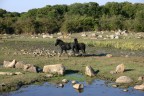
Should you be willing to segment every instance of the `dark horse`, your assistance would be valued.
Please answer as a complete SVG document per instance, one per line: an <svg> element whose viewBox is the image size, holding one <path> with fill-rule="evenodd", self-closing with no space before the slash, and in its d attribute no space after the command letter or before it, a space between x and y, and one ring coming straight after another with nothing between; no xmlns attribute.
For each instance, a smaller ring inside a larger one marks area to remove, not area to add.
<svg viewBox="0 0 144 96"><path fill-rule="evenodd" d="M85 48L86 48L84 43L81 43L75 42L75 38L73 43L68 43L64 42L60 39L56 39L56 41L55 46L59 45L61 49L60 53L60 57L64 50L66 54L67 52L67 50L71 50L71 48L74 53L79 53L79 50L82 50L83 53L85 53Z"/></svg>
<svg viewBox="0 0 144 96"><path fill-rule="evenodd" d="M83 43L78 43L78 42L77 38L74 38L74 40L73 44L72 49L74 53L79 53L79 50L83 51L82 52L82 53L86 53L85 52L86 45Z"/></svg>

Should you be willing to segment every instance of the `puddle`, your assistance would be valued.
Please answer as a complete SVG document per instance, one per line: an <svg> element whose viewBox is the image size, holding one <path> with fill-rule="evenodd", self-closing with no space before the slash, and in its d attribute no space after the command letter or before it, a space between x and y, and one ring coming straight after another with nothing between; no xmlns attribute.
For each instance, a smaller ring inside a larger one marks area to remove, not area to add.
<svg viewBox="0 0 144 96"><path fill-rule="evenodd" d="M55 84L47 83L47 82L41 85L31 85L23 87L20 89L16 91L8 93L0 93L0 96L144 96L144 91L135 90L132 88L128 88L128 92L124 92L123 90L125 89L118 88L114 88L110 86L111 85L106 82L107 81L100 80L96 80L91 84L89 84L85 82L81 82L79 83L84 84L84 89L79 91L74 89L72 86L71 82L70 82L66 84L65 84L63 88L61 87L57 87L57 85Z"/></svg>

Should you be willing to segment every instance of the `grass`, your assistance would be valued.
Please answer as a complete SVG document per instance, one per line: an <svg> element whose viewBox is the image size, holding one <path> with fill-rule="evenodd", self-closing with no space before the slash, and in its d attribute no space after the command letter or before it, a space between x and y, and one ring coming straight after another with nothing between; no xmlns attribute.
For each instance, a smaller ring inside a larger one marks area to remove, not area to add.
<svg viewBox="0 0 144 96"><path fill-rule="evenodd" d="M123 40L125 39L121 39L119 40L111 40L105 41L107 40L99 41L87 40L87 42L86 43L90 46L97 46L111 48L115 48L125 50L144 50L144 46L143 39L136 39L130 40L132 39Z"/></svg>
<svg viewBox="0 0 144 96"><path fill-rule="evenodd" d="M51 50L55 50L58 48L54 46L54 42L55 38L53 39L46 39L38 38L33 39L28 36L29 37L22 38L24 37L18 37L2 40L0 43L0 65L2 65L4 60L11 60L15 59L18 61L23 61L26 63L33 64L43 68L44 65L54 64L58 64L60 63L62 64L66 67L67 71L65 76L57 76L53 78L46 78L44 77L45 73L33 73L25 72L22 70L15 69L11 68L6 68L0 67L0 71L11 72L20 72L24 73L23 75L5 76L0 76L0 82L9 85L2 91L11 90L15 90L15 85L21 85L30 84L35 82L46 81L60 82L63 78L66 78L72 80L85 81L91 82L93 79L98 78L115 81L117 77L124 75L128 76L135 80L135 83L139 82L137 81L138 77L144 75L144 69L143 71L144 65L143 66L144 60L142 55L142 57L136 56L131 56L126 58L125 56L115 56L111 58L109 58L105 56L97 56L77 57L69 57L63 56L59 58L56 56L52 57L40 56L33 57L35 56L30 55L14 54L16 52L20 53L22 49L23 50L31 51L38 48L43 48ZM86 43L88 45L88 49L92 49L91 50L87 50L88 53L94 53L93 49L97 49L97 46L102 47L112 48L116 48L126 50L139 50L143 52L144 49L143 40L133 40L135 39L130 40L128 39L126 43L125 40L111 40L105 41L101 40L99 41L97 40L81 39L78 41ZM90 78L84 75L85 68L88 64L89 65L95 70L99 70L99 73L94 78ZM124 63L126 67L127 71L121 74L113 74L115 75L110 74L110 70L115 70L116 66L122 63ZM68 74L75 73L82 74L77 76ZM72 41L72 39L67 39L69 40L64 40L67 41ZM113 52L113 49L109 49L112 50Z"/></svg>

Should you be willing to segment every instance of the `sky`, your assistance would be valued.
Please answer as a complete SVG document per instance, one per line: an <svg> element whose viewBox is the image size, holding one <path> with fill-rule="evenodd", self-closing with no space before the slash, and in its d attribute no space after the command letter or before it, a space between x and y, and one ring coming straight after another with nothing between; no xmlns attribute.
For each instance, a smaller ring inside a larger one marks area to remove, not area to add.
<svg viewBox="0 0 144 96"><path fill-rule="evenodd" d="M0 8L6 10L6 11L15 12L21 12L19 13L24 12L26 12L31 9L37 8L41 8L46 6L47 5L52 5L61 4L65 4L69 5L75 3L85 3L92 2L96 2L100 5L103 5L107 3L108 2L122 2L127 1L133 3L144 3L144 0L0 0Z"/></svg>

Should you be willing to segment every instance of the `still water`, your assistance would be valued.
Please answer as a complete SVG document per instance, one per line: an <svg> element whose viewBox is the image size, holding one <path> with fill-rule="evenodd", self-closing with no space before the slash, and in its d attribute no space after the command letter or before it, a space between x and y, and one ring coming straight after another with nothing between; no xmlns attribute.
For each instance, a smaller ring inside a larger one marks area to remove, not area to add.
<svg viewBox="0 0 144 96"><path fill-rule="evenodd" d="M63 88L61 87L59 87L55 84L47 83L47 82L41 85L31 85L23 87L16 91L7 93L0 93L0 96L144 96L144 91L135 90L131 87L127 89L129 90L126 92L122 91L125 89L119 88L113 88L110 83L106 82L108 81L98 80L94 80L94 82L90 84L89 84L85 82L81 82L79 83L84 84L84 89L79 91L73 88L71 82L70 82L66 84L65 84Z"/></svg>

